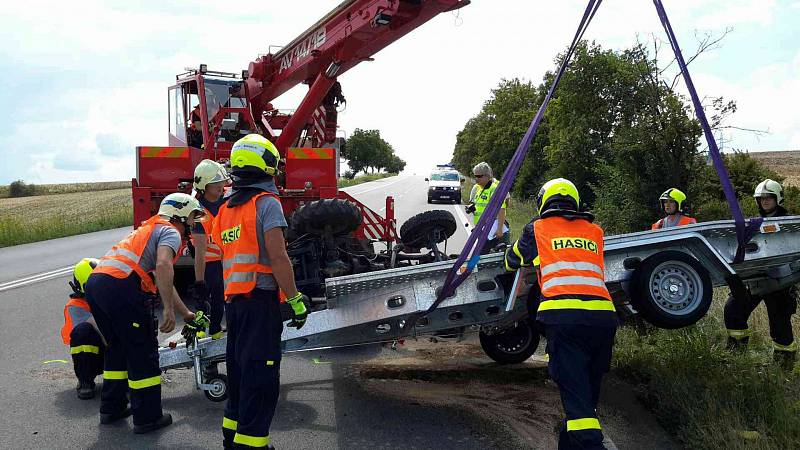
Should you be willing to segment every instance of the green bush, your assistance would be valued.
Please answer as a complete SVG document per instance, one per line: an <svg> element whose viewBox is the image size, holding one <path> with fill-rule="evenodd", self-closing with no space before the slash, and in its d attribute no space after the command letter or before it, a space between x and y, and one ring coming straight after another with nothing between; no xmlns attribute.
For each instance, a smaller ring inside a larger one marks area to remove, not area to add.
<svg viewBox="0 0 800 450"><path fill-rule="evenodd" d="M12 182L9 186L9 197L20 197L31 196L35 195L36 187L32 184L26 184L23 180L19 180Z"/></svg>

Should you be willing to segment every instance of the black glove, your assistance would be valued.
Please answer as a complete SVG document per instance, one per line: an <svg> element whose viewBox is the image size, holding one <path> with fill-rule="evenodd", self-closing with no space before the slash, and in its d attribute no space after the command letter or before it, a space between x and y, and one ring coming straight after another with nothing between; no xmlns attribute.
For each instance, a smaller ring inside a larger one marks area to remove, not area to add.
<svg viewBox="0 0 800 450"><path fill-rule="evenodd" d="M308 314L308 310L310 307L310 298L299 292L294 297L287 299L287 303L291 306L291 321L288 326L295 327L299 330L304 326Z"/></svg>
<svg viewBox="0 0 800 450"><path fill-rule="evenodd" d="M195 282L192 286L192 298L198 310L199 309L203 309L207 307L205 306L209 299L209 295L207 287L204 281L200 280Z"/></svg>
<svg viewBox="0 0 800 450"><path fill-rule="evenodd" d="M470 203L465 206L465 211L467 214L471 214L475 212L476 209L474 203Z"/></svg>
<svg viewBox="0 0 800 450"><path fill-rule="evenodd" d="M193 340L199 332L204 332L210 325L210 316L203 313L203 311L198 310L195 314L195 319L185 323L181 333L184 338L188 341Z"/></svg>

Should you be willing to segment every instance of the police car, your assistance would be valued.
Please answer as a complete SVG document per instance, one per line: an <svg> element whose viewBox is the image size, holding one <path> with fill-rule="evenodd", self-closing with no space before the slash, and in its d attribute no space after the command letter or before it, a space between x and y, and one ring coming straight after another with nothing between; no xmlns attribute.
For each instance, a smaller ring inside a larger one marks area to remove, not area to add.
<svg viewBox="0 0 800 450"><path fill-rule="evenodd" d="M457 171L450 169L436 170L432 172L429 178L424 178L428 183L428 203L435 201L448 201L456 203L461 203L461 184L464 180Z"/></svg>

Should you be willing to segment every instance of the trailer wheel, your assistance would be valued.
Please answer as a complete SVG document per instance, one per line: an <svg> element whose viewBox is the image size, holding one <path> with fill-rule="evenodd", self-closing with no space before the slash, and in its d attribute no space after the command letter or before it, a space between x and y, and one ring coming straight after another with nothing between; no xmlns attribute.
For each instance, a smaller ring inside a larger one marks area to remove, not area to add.
<svg viewBox="0 0 800 450"><path fill-rule="evenodd" d="M650 256L637 268L633 275L630 295L633 306L646 321L660 328L673 329L680 328L694 324L706 314L712 302L713 287L708 271L693 257L685 253L677 251L664 251Z"/></svg>
<svg viewBox="0 0 800 450"><path fill-rule="evenodd" d="M307 233L317 235L321 235L329 233L333 235L343 235L355 231L362 222L361 212L357 206L349 201L338 199L324 199L304 204L293 213L291 220L291 227L294 232L301 235Z"/></svg>
<svg viewBox="0 0 800 450"><path fill-rule="evenodd" d="M502 333L489 335L483 332L479 332L479 338L482 349L491 359L500 364L516 364L524 362L532 356L538 347L540 338L536 330L533 328L528 320L523 320L517 323L515 327Z"/></svg>
<svg viewBox="0 0 800 450"><path fill-rule="evenodd" d="M216 402L220 402L224 401L228 398L227 385L227 377L223 374L218 374L208 380L206 383L212 385L211 390L204 390L204 394L209 401Z"/></svg>
<svg viewBox="0 0 800 450"><path fill-rule="evenodd" d="M402 243L411 248L427 248L432 239L436 244L444 241L455 233L457 227L456 220L451 212L443 210L429 210L418 214L408 219L400 228L400 234Z"/></svg>

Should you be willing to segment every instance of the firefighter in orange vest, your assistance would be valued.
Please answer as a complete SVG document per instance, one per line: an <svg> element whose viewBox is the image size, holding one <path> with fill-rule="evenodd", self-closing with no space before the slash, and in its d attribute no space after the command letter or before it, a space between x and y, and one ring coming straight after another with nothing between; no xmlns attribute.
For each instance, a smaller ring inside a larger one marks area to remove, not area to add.
<svg viewBox="0 0 800 450"><path fill-rule="evenodd" d="M604 282L603 230L594 223L592 214L579 211L580 199L575 185L562 177L547 182L538 193L537 200L540 218L526 225L520 238L506 253L506 269L513 270L532 265L536 266L540 290L540 299L536 319L545 328L550 375L559 387L566 419L559 436L559 449L604 449L602 432L596 411L603 376L609 370L617 321L614 304Z"/></svg>
<svg viewBox="0 0 800 450"><path fill-rule="evenodd" d="M193 237L192 241L195 247L194 264L195 282L193 286L193 297L197 308L210 313L211 323L209 331L212 339L218 339L222 337L221 323L224 310L224 291L221 261L222 257L221 250L211 239L211 221L216 216L223 201L224 190L230 179L223 166L215 161L205 159L198 164L194 172L194 187L197 193L196 197L203 208L208 219L194 225L192 232Z"/></svg>
<svg viewBox="0 0 800 450"><path fill-rule="evenodd" d="M87 300L99 329L108 344L105 358L100 410L101 424L109 424L133 414L134 434L146 433L172 424L171 414L163 414L161 407L161 383L157 336L158 330L167 333L174 329L176 311L187 322L193 323L195 316L184 304L173 287L173 264L178 258L184 236L188 238L195 220L202 220L205 213L197 200L188 194L174 193L165 197L161 203L158 212L116 245L101 259L86 283ZM154 313L154 301L157 292L164 305L162 325L159 329ZM150 275L152 271L155 275L155 283ZM130 408L126 408L130 394Z"/></svg>
<svg viewBox="0 0 800 450"><path fill-rule="evenodd" d="M685 215L684 208L684 204L687 197L683 192L676 188L670 188L661 195L659 199L661 204L662 210L667 216L659 220L651 226L652 230L682 226L696 223L695 219Z"/></svg>
<svg viewBox="0 0 800 450"><path fill-rule="evenodd" d="M69 345L75 373L78 380L76 391L79 399L90 399L95 397L95 378L103 372L103 358L105 347L102 337L92 316L90 307L85 299L85 284L99 260L92 258L84 258L76 264L73 270L73 280L68 283L73 291L64 309L64 315L65 323L61 330L61 336L64 344Z"/></svg>
<svg viewBox="0 0 800 450"><path fill-rule="evenodd" d="M270 448L269 430L279 396L281 351L280 341L283 328L279 299L279 289L284 292L291 307L292 321L289 326L301 328L306 320L308 298L296 290L292 265L287 253L283 232L287 225L273 177L278 173L279 153L272 143L260 135L250 134L234 143L231 154L232 175L234 180L232 194L221 208L213 223L213 238L221 248L226 304L227 339L226 360L229 393L222 424L224 448Z"/></svg>

